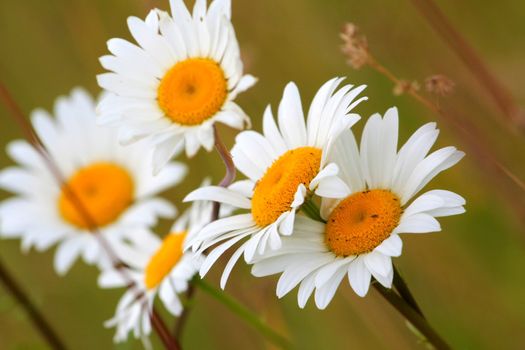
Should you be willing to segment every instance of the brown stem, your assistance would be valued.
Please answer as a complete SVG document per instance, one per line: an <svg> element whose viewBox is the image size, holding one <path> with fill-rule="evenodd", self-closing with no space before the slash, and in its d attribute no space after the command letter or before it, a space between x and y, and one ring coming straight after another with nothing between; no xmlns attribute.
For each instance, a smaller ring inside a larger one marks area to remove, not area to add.
<svg viewBox="0 0 525 350"><path fill-rule="evenodd" d="M48 321L44 316L32 302L20 285L19 285L0 260L0 279L4 286L29 316L31 322L52 349L59 350L65 350L66 348L64 344Z"/></svg>
<svg viewBox="0 0 525 350"><path fill-rule="evenodd" d="M155 309L153 309L151 314L151 318L152 324L154 328L157 332L166 349L171 350L177 350L181 349L181 348L177 340L173 337L171 335L163 320Z"/></svg>
<svg viewBox="0 0 525 350"><path fill-rule="evenodd" d="M222 141L215 125L213 125L214 130L215 148L226 168L226 174L218 185L222 187L228 187L234 180L236 175L236 171L231 154ZM187 305L180 316L175 328L174 333L175 337L179 340L182 335L183 330L188 318L191 309ZM214 202L212 210L211 223L219 218L220 202ZM195 291L195 287L193 283L191 283L187 292L187 302L191 301L194 296Z"/></svg>
<svg viewBox="0 0 525 350"><path fill-rule="evenodd" d="M186 323L190 313L191 303L190 303L194 296L196 290L195 285L191 282L186 293L186 304L180 316L179 317L174 330L174 335L176 339L181 339L184 327Z"/></svg>
<svg viewBox="0 0 525 350"><path fill-rule="evenodd" d="M424 336L429 343L433 345L435 349L450 349L450 347L444 340L430 325L422 316L418 313L402 298L392 290L384 287L377 283L373 283L373 285L383 298L400 313Z"/></svg>
<svg viewBox="0 0 525 350"><path fill-rule="evenodd" d="M137 288L136 284L123 267L124 266L115 253L109 243L101 233L96 223L85 206L75 192L68 184L58 166L39 139L19 106L13 98L6 87L0 81L0 98L11 113L10 114L21 128L27 141L31 144L41 157L49 170L66 196L71 202L82 218L87 224L88 228L91 232L98 240L101 246L112 262L113 266L117 269L127 283L130 288ZM155 320L152 319L154 328L165 345L167 340L163 338L167 336L172 338L169 332L164 332L167 328L164 322L153 308L152 315L155 315ZM171 339L169 343L178 344L176 339ZM137 294L139 297L143 291L137 290ZM171 349L178 349L178 347L172 347Z"/></svg>
<svg viewBox="0 0 525 350"><path fill-rule="evenodd" d="M236 173L235 165L234 165L232 157L229 151L222 141L218 133L215 124L214 129L215 147L224 164L227 172L219 184L219 186L224 187L228 187L233 181L235 179ZM212 217L212 221L217 220L219 215L220 203L214 202L213 206Z"/></svg>
<svg viewBox="0 0 525 350"><path fill-rule="evenodd" d="M426 19L431 26L461 59L465 65L478 80L481 85L492 98L507 119L519 128L523 130L525 127L525 114L515 102L511 94L490 71L488 67L481 58L458 31L454 27L445 15L436 4L433 0L410 0L417 9Z"/></svg>

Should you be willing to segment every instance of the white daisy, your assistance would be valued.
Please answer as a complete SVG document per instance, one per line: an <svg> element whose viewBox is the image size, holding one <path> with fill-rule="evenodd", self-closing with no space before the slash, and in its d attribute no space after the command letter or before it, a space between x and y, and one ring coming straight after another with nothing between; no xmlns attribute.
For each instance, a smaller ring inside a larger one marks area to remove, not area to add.
<svg viewBox="0 0 525 350"><path fill-rule="evenodd" d="M267 248L278 249L281 244L280 236L292 234L295 214L306 198L313 190L322 193L341 181L336 177L338 170L336 165L327 161L326 156L331 143L341 131L349 128L361 117L349 112L366 97L353 101L366 86L355 87L346 85L334 92L343 79L335 78L324 84L317 93L312 102L305 122L300 96L296 84L290 83L286 86L278 111L278 128L275 122L270 107L265 110L263 124L263 134L252 131L244 131L237 136L235 145L232 150L234 165L249 179L234 183L227 189L214 186L201 188L188 195L187 200L212 200L250 211L210 223L193 239L187 243L200 252L216 244L221 243L207 257L200 271L201 276L205 275L214 262L228 249L243 239L248 238L233 255L225 269L220 283L223 288L234 264L244 252L245 261L250 261L256 252L262 254Z"/></svg>
<svg viewBox="0 0 525 350"><path fill-rule="evenodd" d="M128 266L124 276L121 271L110 269L103 271L99 279L99 285L104 288L127 287L132 281L135 286L127 290L118 304L115 316L105 323L107 327L117 327L115 342L126 341L129 332L133 331L135 338L143 338L149 335L151 331L151 324L150 319L152 307L157 293L166 308L172 315L177 316L182 312L183 306L177 294L185 292L188 288L188 283L198 270L203 259L198 255L190 252L183 252L183 244L186 238L193 235L210 221L212 213L212 202L196 202L174 224L170 233L162 240L152 234L148 235L145 239L130 246L119 246L118 254L120 259Z"/></svg>
<svg viewBox="0 0 525 350"><path fill-rule="evenodd" d="M138 46L122 39L112 39L108 41L108 48L113 55L103 56L100 60L104 68L112 72L98 75L98 85L112 93L99 104L100 123L120 127L120 141L125 144L144 138L150 139L155 146L154 167L157 172L177 151L184 144L188 157L193 156L201 146L210 151L214 144L213 123L220 122L240 130L250 121L240 107L233 102L237 95L251 87L257 81L253 76L243 74L243 66L240 56L239 46L231 22L231 5L229 0L214 0L207 9L205 0L197 0L191 15L182 0L170 0L172 17L167 13L156 9L151 11L144 22L133 16L128 19L128 26Z"/></svg>
<svg viewBox="0 0 525 350"><path fill-rule="evenodd" d="M278 251L269 253L254 264L252 271L255 276L264 276L282 272L277 287L277 296L282 297L299 284L298 303L303 308L314 289L316 306L322 310L329 304L343 278L347 275L351 286L359 296L366 296L372 276L385 287L390 288L393 276L392 257L400 256L402 248L400 233L423 233L440 231L440 224L435 218L463 213L465 201L462 197L452 192L443 190L431 190L410 201L436 175L456 164L465 155L454 147L445 147L426 156L439 135L435 123L426 124L414 133L397 153L398 131L398 120L397 109L391 108L386 113L384 118L377 114L370 117L364 129L359 151L351 131L343 132L328 158L339 165L341 178L345 184L333 188L331 193L325 192L322 202L321 215L326 223L315 221L306 217L297 217L294 234L290 237L283 238L283 247Z"/></svg>
<svg viewBox="0 0 525 350"><path fill-rule="evenodd" d="M180 182L187 169L180 163L170 163L155 178L152 174L151 165L152 150L147 144L139 143L130 147L123 147L118 143L116 131L96 125L95 103L85 91L77 88L68 96L58 98L55 105L55 119L45 111L39 110L32 113L32 123L38 136L57 165L69 186L80 200L101 233L112 244L122 240L138 238L135 230L155 225L158 217L173 217L176 209L167 201L158 197L158 193ZM109 262L92 230L93 223L87 223L75 205L60 187L56 179L36 151L26 141L14 141L7 146L7 153L20 165L7 168L0 172L0 187L17 195L0 203L0 236L21 239L23 250L27 251L32 246L41 251L59 243L55 256L54 265L57 272L63 274L67 272L77 257L81 256L88 264L103 264Z"/></svg>

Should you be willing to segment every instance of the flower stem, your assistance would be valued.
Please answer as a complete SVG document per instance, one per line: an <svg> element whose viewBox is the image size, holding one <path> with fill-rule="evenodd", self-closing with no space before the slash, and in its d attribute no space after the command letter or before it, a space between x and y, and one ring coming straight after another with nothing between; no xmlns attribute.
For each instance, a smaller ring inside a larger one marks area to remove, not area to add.
<svg viewBox="0 0 525 350"><path fill-rule="evenodd" d="M412 306L396 293L392 290L384 287L377 283L373 283L373 285L383 298L400 313L404 316L409 323L436 349L450 349L450 346L445 341L430 325Z"/></svg>
<svg viewBox="0 0 525 350"><path fill-rule="evenodd" d="M307 199L303 204L300 209L309 217L314 220L321 222L325 222L325 220L321 217L319 208L317 206L312 200L313 199Z"/></svg>
<svg viewBox="0 0 525 350"><path fill-rule="evenodd" d="M31 301L28 296L2 263L0 261L0 279L4 286L9 291L10 295L14 297L19 304L25 311L29 317L33 325L39 332L47 342L51 349L62 350L66 349L65 345L41 312L38 309Z"/></svg>
<svg viewBox="0 0 525 350"><path fill-rule="evenodd" d="M180 350L181 348L176 338L172 337L169 331L164 322L158 313L154 308L151 314L151 321L153 326L167 350Z"/></svg>
<svg viewBox="0 0 525 350"><path fill-rule="evenodd" d="M195 295L195 285L192 283L190 283L186 292L186 299L187 303L184 306L183 310L181 314L178 318L178 320L175 326L174 333L175 338L180 339L182 338L183 330L189 316L191 308L191 301Z"/></svg>
<svg viewBox="0 0 525 350"><path fill-rule="evenodd" d="M236 171L234 163L231 155L229 151L222 141L215 125L213 125L214 131L215 147L224 164L227 172L219 184L219 186L223 187L227 187L232 184L234 180L236 175ZM220 207L220 203L214 202L212 214L212 222L218 219Z"/></svg>
<svg viewBox="0 0 525 350"><path fill-rule="evenodd" d="M270 341L275 345L283 349L291 349L291 344L287 339L268 326L262 319L233 298L222 291L213 287L204 280L196 277L193 282L202 290L223 304L233 312L243 319L253 327L256 329Z"/></svg>
<svg viewBox="0 0 525 350"><path fill-rule="evenodd" d="M408 286L400 274L398 270L394 264L394 276L393 283L396 289L400 295L422 318L426 319L422 311L408 287Z"/></svg>
<svg viewBox="0 0 525 350"><path fill-rule="evenodd" d="M231 155L229 151L222 141L215 125L213 127L215 144L215 148L225 166L226 172L224 177L218 185L222 187L227 187L234 181L236 174L236 169ZM177 339L181 337L190 312L190 307L185 306L174 329L174 334ZM213 202L212 215L210 222L217 220L219 216L220 206L220 202ZM186 294L188 303L191 301L194 296L194 284L190 284Z"/></svg>

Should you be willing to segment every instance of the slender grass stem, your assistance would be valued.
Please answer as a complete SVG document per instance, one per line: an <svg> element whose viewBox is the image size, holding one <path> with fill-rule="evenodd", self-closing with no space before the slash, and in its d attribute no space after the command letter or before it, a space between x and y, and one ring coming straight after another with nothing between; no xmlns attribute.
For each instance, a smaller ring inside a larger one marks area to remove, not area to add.
<svg viewBox="0 0 525 350"><path fill-rule="evenodd" d="M27 294L15 280L0 260L0 279L5 288L9 291L10 294L24 310L29 317L32 324L38 331L52 349L57 350L65 350L66 348L63 342L45 317L31 300Z"/></svg>
<svg viewBox="0 0 525 350"><path fill-rule="evenodd" d="M375 288L383 298L401 314L406 318L406 319L435 349L442 350L450 349L450 346L445 341L431 326L417 311L395 292L382 286L378 283L372 283Z"/></svg>
<svg viewBox="0 0 525 350"><path fill-rule="evenodd" d="M283 349L291 349L292 347L289 341L271 328L257 315L241 304L233 298L225 293L221 290L215 288L206 282L206 281L196 277L193 282L202 290L223 304L234 313L244 320L261 333L266 338L275 345Z"/></svg>
<svg viewBox="0 0 525 350"><path fill-rule="evenodd" d="M461 34L457 31L447 17L433 0L410 0L415 8L420 12L430 25L441 37L458 57L462 60L466 67L474 76L499 108L504 116L515 126L519 128L523 132L525 129L525 113L516 103L510 92L506 88L493 74L480 56Z"/></svg>
<svg viewBox="0 0 525 350"><path fill-rule="evenodd" d="M501 186L497 186L497 188L509 204L509 208L514 211L516 216L523 226L525 223L525 207L520 196L516 196L516 188L520 191L525 191L524 181L517 176L500 162L497 156L486 141L486 137L482 133L477 125L464 117L450 110L445 111L442 107L434 103L429 99L413 89L411 89L406 93L425 107L440 117L442 121L448 124L451 131L455 132L458 138L467 149L469 156L476 161L481 168L483 168L489 180L501 182ZM402 80L398 77L376 59L370 51L367 51L367 63L370 67L378 72L397 85Z"/></svg>

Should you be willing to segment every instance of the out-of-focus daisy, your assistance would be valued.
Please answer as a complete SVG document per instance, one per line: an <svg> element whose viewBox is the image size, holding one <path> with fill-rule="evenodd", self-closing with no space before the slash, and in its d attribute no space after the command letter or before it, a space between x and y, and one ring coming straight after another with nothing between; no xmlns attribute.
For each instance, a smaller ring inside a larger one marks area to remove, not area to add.
<svg viewBox="0 0 525 350"><path fill-rule="evenodd" d="M193 239L187 243L200 252L221 242L207 257L200 271L202 277L225 251L244 238L248 238L233 255L226 268L220 282L223 288L228 276L235 263L244 252L245 261L250 261L256 253L263 254L267 248L276 249L281 245L280 235L291 235L296 212L301 206L306 198L314 191L320 194L329 191L341 181L337 176L337 166L326 159L331 143L340 132L351 127L361 117L349 112L366 97L362 97L354 101L356 97L366 86L354 87L348 84L335 92L342 80L337 78L329 81L320 88L312 102L305 122L300 96L296 84L290 83L286 86L278 111L278 127L275 122L270 107L265 110L263 124L263 134L252 131L244 131L237 136L235 145L232 150L234 165L249 179L234 183L227 189L214 186L201 188L188 195L187 200L211 200L224 203L235 207L250 210L250 213L241 214L219 220L208 225Z"/></svg>
<svg viewBox="0 0 525 350"><path fill-rule="evenodd" d="M127 339L129 331L133 333L136 338L143 338L149 335L151 331L150 317L153 304L157 293L166 308L172 315L177 316L182 312L183 307L177 294L184 292L188 289L188 283L198 270L203 258L197 254L183 251L183 245L185 240L193 235L211 220L212 210L212 202L195 202L174 224L170 233L162 240L152 234L148 235L145 239L130 246L119 246L118 253L120 259L128 266L123 276L122 271L111 269L104 270L99 279L99 285L104 288L127 287L132 281L135 286L127 290L118 304L115 316L105 324L109 327L116 327L115 341L119 342Z"/></svg>
<svg viewBox="0 0 525 350"><path fill-rule="evenodd" d="M352 287L359 296L366 296L372 276L385 287L390 288L393 276L392 257L400 256L403 247L399 233L423 233L440 231L440 224L435 218L463 213L465 201L461 196L447 190L431 190L410 201L436 175L456 164L465 155L454 147L445 147L426 156L439 135L435 123L426 124L414 133L397 153L398 131L398 120L397 109L393 108L387 111L384 118L377 114L370 117L364 129L359 151L351 131L343 132L328 158L338 164L344 185L332 188L332 193L326 193L322 201L321 216L327 223L318 222L306 217L297 217L294 234L290 237L283 238L283 247L278 251L269 253L257 261L252 269L253 275L262 276L283 272L277 286L277 296L282 297L300 283L298 295L299 306L303 307L314 290L316 306L322 310L328 305L343 278L347 276Z"/></svg>
<svg viewBox="0 0 525 350"><path fill-rule="evenodd" d="M231 22L231 5L229 0L214 0L207 9L205 0L197 0L191 15L182 0L170 0L172 16L160 10L152 10L144 21L132 16L128 20L128 26L138 46L122 39L112 39L108 41L108 48L113 55L104 56L100 59L103 67L112 72L98 75L99 86L112 93L99 104L100 122L119 127L121 143L130 143L143 138L149 138L155 146L154 167L157 172L176 152L184 144L188 156L193 156L201 146L210 151L214 144L213 123L220 122L241 130L250 120L234 101L237 95L251 87L257 81L253 76L243 74L243 66L240 56L239 46Z"/></svg>
<svg viewBox="0 0 525 350"><path fill-rule="evenodd" d="M56 271L61 274L66 273L79 255L89 264L101 264L109 262L97 239L92 232L94 223L105 238L113 244L122 240L139 239L141 229L155 224L158 217L174 217L175 209L168 201L155 196L160 192L178 183L184 176L186 169L181 163L170 163L155 178L152 174L151 165L152 150L146 143L138 143L130 147L124 147L119 144L115 130L96 126L95 103L83 89L74 89L70 96L58 98L55 105L55 119L45 111L39 110L32 113L32 123L36 132L64 177L68 186L82 203L93 222L87 222L65 191L61 189L56 179L36 151L26 141L14 141L7 146L7 153L20 165L4 169L0 174L0 187L18 195L0 204L0 233L3 237L21 238L23 250L27 250L33 246L38 250L44 250L59 242L54 261Z"/></svg>

